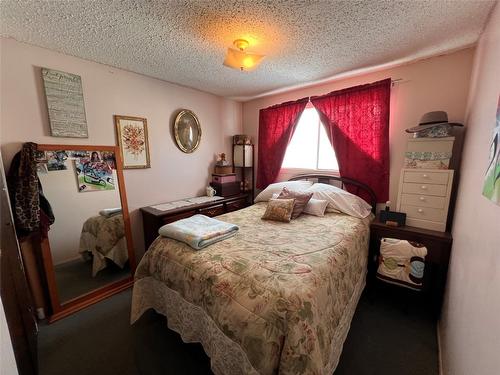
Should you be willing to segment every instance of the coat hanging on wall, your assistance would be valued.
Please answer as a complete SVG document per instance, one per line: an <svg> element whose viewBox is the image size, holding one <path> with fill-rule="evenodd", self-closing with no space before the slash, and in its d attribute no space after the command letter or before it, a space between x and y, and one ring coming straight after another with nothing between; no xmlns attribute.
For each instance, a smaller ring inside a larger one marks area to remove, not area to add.
<svg viewBox="0 0 500 375"><path fill-rule="evenodd" d="M43 194L43 190L37 175L37 163L36 159L37 151L37 144L29 142L24 144L21 151L16 154L12 161L7 178L13 215L18 236L26 236L35 232L40 231L42 236L46 237L50 225L54 223L55 219L50 204Z"/></svg>

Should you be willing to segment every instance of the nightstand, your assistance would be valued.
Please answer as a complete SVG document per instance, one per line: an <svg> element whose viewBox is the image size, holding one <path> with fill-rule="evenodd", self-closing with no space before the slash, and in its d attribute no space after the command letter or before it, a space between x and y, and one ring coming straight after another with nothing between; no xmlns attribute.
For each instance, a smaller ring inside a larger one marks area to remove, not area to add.
<svg viewBox="0 0 500 375"><path fill-rule="evenodd" d="M424 278L422 291L417 293L422 293L435 314L439 317L442 305L452 244L452 235L448 232L442 232L408 226L396 227L388 226L380 222L377 219L370 224L370 261L368 273L368 285L373 284L377 282L376 276L377 264L376 260L379 253L381 238L393 238L418 242L427 247L428 254L426 255Z"/></svg>

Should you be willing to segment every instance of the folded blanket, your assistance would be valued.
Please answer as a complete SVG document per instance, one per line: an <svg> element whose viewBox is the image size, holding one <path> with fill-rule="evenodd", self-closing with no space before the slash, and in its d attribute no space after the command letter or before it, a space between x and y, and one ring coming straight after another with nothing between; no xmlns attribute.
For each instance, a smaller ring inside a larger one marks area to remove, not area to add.
<svg viewBox="0 0 500 375"><path fill-rule="evenodd" d="M99 213L101 216L110 217L118 213L121 213L122 210L121 207L117 207L119 208L112 208L104 209L100 211L99 212Z"/></svg>
<svg viewBox="0 0 500 375"><path fill-rule="evenodd" d="M198 214L191 217L184 219L162 226L159 230L159 234L164 237L168 237L185 243L197 250L201 249L219 241L226 239L236 234L239 229L237 225L227 223L202 215Z"/></svg>

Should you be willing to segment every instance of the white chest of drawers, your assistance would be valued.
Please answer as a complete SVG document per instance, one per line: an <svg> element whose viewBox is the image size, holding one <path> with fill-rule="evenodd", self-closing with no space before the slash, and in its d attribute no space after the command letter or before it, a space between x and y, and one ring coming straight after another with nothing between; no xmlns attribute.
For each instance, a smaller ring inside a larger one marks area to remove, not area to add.
<svg viewBox="0 0 500 375"><path fill-rule="evenodd" d="M454 170L420 169L402 169L401 173L398 196L397 211L406 213L407 217L406 221L406 225L444 232L446 227L449 206L453 180Z"/></svg>

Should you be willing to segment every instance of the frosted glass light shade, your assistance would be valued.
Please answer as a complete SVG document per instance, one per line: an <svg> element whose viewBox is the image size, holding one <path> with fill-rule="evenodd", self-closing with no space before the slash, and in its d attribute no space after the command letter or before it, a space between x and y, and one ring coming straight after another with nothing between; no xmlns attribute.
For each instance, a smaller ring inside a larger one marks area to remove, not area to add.
<svg viewBox="0 0 500 375"><path fill-rule="evenodd" d="M223 65L233 68L242 70L246 71L250 71L255 69L261 61L265 55L254 54L230 48L228 48L226 56Z"/></svg>
<svg viewBox="0 0 500 375"><path fill-rule="evenodd" d="M234 166L237 167L243 167L243 158L244 156L245 163L245 167L252 167L253 153L253 147L252 147L248 145L234 145L234 150L233 148L234 156Z"/></svg>

